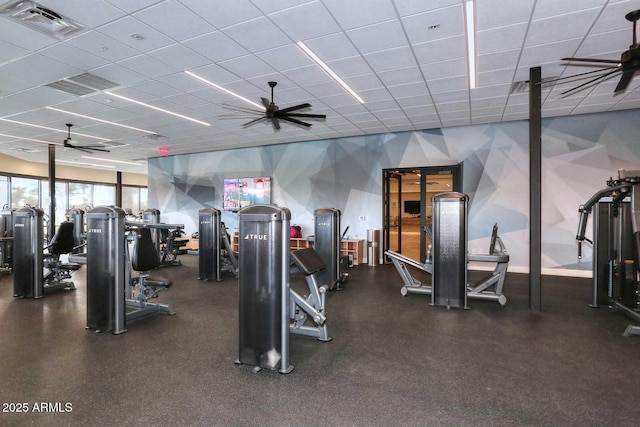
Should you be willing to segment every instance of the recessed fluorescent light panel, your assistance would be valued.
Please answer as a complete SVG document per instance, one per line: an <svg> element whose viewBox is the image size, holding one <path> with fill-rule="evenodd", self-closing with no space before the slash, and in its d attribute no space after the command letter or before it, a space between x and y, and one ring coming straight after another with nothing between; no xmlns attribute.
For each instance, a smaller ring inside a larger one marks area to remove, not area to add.
<svg viewBox="0 0 640 427"><path fill-rule="evenodd" d="M154 132L134 127L113 122L105 120L100 119L93 117L56 108L48 106L47 105L46 109L63 113L100 122L103 123L121 127L142 132L147 133L154 133ZM79 134L74 132L75 135L81 135ZM108 139L104 139L108 141ZM85 136L87 135L82 135ZM98 137L93 137L96 138ZM104 138L99 138L102 139Z"/></svg>
<svg viewBox="0 0 640 427"><path fill-rule="evenodd" d="M104 93L136 104L162 112L168 114L187 120L206 126L210 126L210 124L206 122L202 121L186 116L164 109L157 107L129 98L110 92L105 91Z"/></svg>
<svg viewBox="0 0 640 427"><path fill-rule="evenodd" d="M66 134L68 130L63 130L44 126L32 124L28 123L4 118L0 118L1 121L4 121L17 124L33 127L64 133ZM74 135L79 136L88 137L86 138L91 138L103 141L110 141L109 139L80 133L74 132ZM61 109L57 111L62 111ZM49 108L51 107L46 107Z"/></svg>
<svg viewBox="0 0 640 427"><path fill-rule="evenodd" d="M79 166L81 165L94 167L105 168L115 169L115 166L100 164L84 162L76 161L70 161L60 160L56 159L55 163L63 163L70 164L75 166Z"/></svg>
<svg viewBox="0 0 640 427"><path fill-rule="evenodd" d="M231 91L208 80L192 72L188 71L184 71L184 73L201 81L213 87L218 90L228 94L234 97L252 105L256 107L261 110L263 110L266 108L262 105L260 105L242 96Z"/></svg>
<svg viewBox="0 0 640 427"><path fill-rule="evenodd" d="M474 0L465 0L464 6L465 26L466 30L467 48L468 69L470 89L476 88L477 81L476 80L476 63L475 40L475 23Z"/></svg>
<svg viewBox="0 0 640 427"><path fill-rule="evenodd" d="M363 104L366 102L351 88L325 63L324 63L307 45L300 41L296 43L300 49L311 59L319 66L335 81L346 91L352 96L359 102Z"/></svg>
<svg viewBox="0 0 640 427"><path fill-rule="evenodd" d="M0 137L5 137L14 139L18 139L28 141L46 144L63 145L60 143L47 141L36 139L23 137L5 134L0 133Z"/></svg>
<svg viewBox="0 0 640 427"><path fill-rule="evenodd" d="M137 162L133 162L116 160L104 158L100 158L88 156L80 156L83 158L91 160L103 161L116 163L123 164L133 165L137 166L141 166L142 164Z"/></svg>

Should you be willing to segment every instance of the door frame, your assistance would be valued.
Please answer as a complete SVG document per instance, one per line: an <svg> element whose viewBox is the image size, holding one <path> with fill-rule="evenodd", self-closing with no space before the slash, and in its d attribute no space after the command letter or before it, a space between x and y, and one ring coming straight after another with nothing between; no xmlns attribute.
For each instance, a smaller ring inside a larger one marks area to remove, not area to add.
<svg viewBox="0 0 640 427"><path fill-rule="evenodd" d="M451 191L458 192L462 192L463 182L463 164L459 163L454 165L432 166L393 168L386 168L382 170L383 194L382 208L383 212L382 218L383 222L382 226L383 234L382 241L383 249L383 253L390 249L390 220L389 216L390 210L390 180L408 172L416 173L420 173L420 260L425 258L427 250L426 236L427 232L427 199L426 195L427 183L427 175L453 175ZM402 222L400 218L398 225L398 248L402 248L401 244L402 240ZM401 180L400 178L398 202L401 210ZM390 262L385 255L384 262Z"/></svg>

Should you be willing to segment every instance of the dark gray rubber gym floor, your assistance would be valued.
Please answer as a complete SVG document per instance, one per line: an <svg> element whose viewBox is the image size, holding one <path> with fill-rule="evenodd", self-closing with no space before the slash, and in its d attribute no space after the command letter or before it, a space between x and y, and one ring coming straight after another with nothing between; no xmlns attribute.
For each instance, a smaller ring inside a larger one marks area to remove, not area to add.
<svg viewBox="0 0 640 427"><path fill-rule="evenodd" d="M230 275L222 282L197 282L197 257L183 255L183 266L163 268L161 272L175 283L158 300L174 305L176 316L160 315L128 324L129 332L118 336L87 331L84 269L75 274L78 291L48 295L41 300L13 299L11 276L0 276L0 425L121 426L157 425L247 426L589 426L634 426L639 424L640 337L622 337L629 320L617 311L588 308L591 292L589 279L543 278L543 313L531 314L528 309L528 276L509 273L506 284L507 306L503 308L493 301L470 301L470 311L429 307L427 296L400 296L401 281L393 266L353 267L345 291L331 293L328 299L329 331L334 340L326 344L307 337L291 336L290 360L296 367L288 376L266 370L256 374L248 366L236 366L238 333L237 282ZM69 412L42 413L41 402ZM28 413L7 413L24 402Z"/></svg>

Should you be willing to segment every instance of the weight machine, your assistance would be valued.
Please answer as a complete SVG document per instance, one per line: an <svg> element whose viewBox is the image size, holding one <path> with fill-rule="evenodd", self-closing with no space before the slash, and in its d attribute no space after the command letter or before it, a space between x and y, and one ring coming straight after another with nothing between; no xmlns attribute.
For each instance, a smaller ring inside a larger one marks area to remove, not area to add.
<svg viewBox="0 0 640 427"><path fill-rule="evenodd" d="M618 170L618 179L608 179L606 188L597 192L584 204L579 207L580 218L576 238L578 242L578 257L582 259L582 245L585 240L593 245L593 300L591 306L595 308L604 306L619 310L636 322L640 322L640 302L639 298L640 286L639 274L640 232L640 170ZM593 212L593 241L585 238L588 218ZM629 325L624 332L625 336L640 335L640 326Z"/></svg>
<svg viewBox="0 0 640 427"><path fill-rule="evenodd" d="M171 286L172 282L162 277L151 277L149 272L159 265L159 257L152 239L152 229L140 223L134 224L140 228L130 228L127 232L125 221L125 211L118 207L105 206L92 209L87 214L87 329L110 332L120 334L127 331L126 322L162 312L176 314L169 305L148 302L158 296L158 292Z"/></svg>
<svg viewBox="0 0 640 427"><path fill-rule="evenodd" d="M327 286L318 284L318 273L325 268L324 262L312 247L290 252L289 228L290 214L289 209L270 205L252 205L239 211L239 357L235 363L253 366L256 373L264 368L287 374L295 368L289 362L289 338L291 333L317 337L321 341L329 341L326 326L325 297ZM290 288L290 276L292 268L304 273L311 295L305 299ZM316 325L304 325L312 322Z"/></svg>
<svg viewBox="0 0 640 427"><path fill-rule="evenodd" d="M426 232L433 243L433 257L429 256L424 264L393 251L384 252L391 260L403 281L404 285L401 289L401 295L416 294L432 296L432 304L466 308L466 298L496 301L502 306L506 305L507 299L504 293L504 284L510 258L503 243L498 234L498 227L495 223L492 230L488 254L468 254L466 226L467 217L466 196L460 193L441 193L433 197L434 214L433 219L434 234L429 227ZM469 283L467 277L468 262L495 264L494 270L486 277L475 283ZM431 275L432 283L423 283L411 274L408 265ZM434 296L434 289L444 289L439 296Z"/></svg>
<svg viewBox="0 0 640 427"><path fill-rule="evenodd" d="M0 273L11 273L13 261L13 210L8 207L8 205L4 205L0 212Z"/></svg>
<svg viewBox="0 0 640 427"><path fill-rule="evenodd" d="M227 230L225 225L220 219L220 211L212 208L204 208L199 211L199 229L198 234L199 280L215 280L220 281L222 272L227 271L232 273L238 278L238 268L237 255L232 249Z"/></svg>
<svg viewBox="0 0 640 427"><path fill-rule="evenodd" d="M150 208L142 212L142 222L146 227L151 228L151 236L157 252L159 255L159 262L160 266L174 266L181 265L181 261L177 258L183 251L183 247L187 245L188 239L179 238L184 235L184 224L168 224L160 223L160 210ZM137 222L126 222L131 225L140 224Z"/></svg>
<svg viewBox="0 0 640 427"><path fill-rule="evenodd" d="M71 278L71 274L80 268L79 264L62 262L60 256L72 252L74 248L73 235L73 222L62 222L49 244L44 247L44 239L43 226L44 212L41 208L25 207L15 210L13 217L13 228L14 232L13 251L14 261L13 266L14 296L20 298L42 298L45 293L56 290L76 290L75 284L71 281L65 280Z"/></svg>

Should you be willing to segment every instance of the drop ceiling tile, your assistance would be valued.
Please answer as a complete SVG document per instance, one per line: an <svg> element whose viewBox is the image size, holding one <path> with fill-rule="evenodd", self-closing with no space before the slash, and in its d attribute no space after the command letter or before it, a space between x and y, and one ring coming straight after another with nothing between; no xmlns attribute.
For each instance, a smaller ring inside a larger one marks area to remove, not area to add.
<svg viewBox="0 0 640 427"><path fill-rule="evenodd" d="M627 49L631 43L631 39L629 29L619 30L604 34L589 35L579 47L578 51L567 56L571 57L593 57L611 59L620 59L621 53Z"/></svg>
<svg viewBox="0 0 640 427"><path fill-rule="evenodd" d="M94 74L123 86L134 85L146 79L146 77L137 72L116 64L112 64L92 70L92 74Z"/></svg>
<svg viewBox="0 0 640 427"><path fill-rule="evenodd" d="M527 34L528 24L524 23L498 28L493 28L477 32L477 37L476 48L478 56L494 53L521 49L524 43L525 37Z"/></svg>
<svg viewBox="0 0 640 427"><path fill-rule="evenodd" d="M368 90L383 88L383 84L375 74L365 74L367 75L362 75L345 79L344 79L347 84L357 93Z"/></svg>
<svg viewBox="0 0 640 427"><path fill-rule="evenodd" d="M180 94L182 93L182 91L160 82L156 80L147 80L145 81L130 87L132 89L149 94L157 98L162 98Z"/></svg>
<svg viewBox="0 0 640 427"><path fill-rule="evenodd" d="M185 41L184 44L213 62L218 62L246 55L249 53L247 50L220 31L217 31Z"/></svg>
<svg viewBox="0 0 640 427"><path fill-rule="evenodd" d="M343 29L348 30L353 28L365 26L382 22L397 18L393 4L391 0L368 0L365 8L361 2L354 1L334 0L323 0L324 5L327 7Z"/></svg>
<svg viewBox="0 0 640 427"><path fill-rule="evenodd" d="M534 67L546 63L559 62L560 58L570 56L576 49L580 42L580 40L572 39L574 40L567 40L544 45L540 45L531 47L527 47L523 49L519 65L519 67Z"/></svg>
<svg viewBox="0 0 640 427"><path fill-rule="evenodd" d="M397 69L386 71L381 72L377 71L378 78L381 80L384 85L388 86L392 86L416 82L423 81L423 77L421 72L419 68L414 66L415 67L410 67L401 69Z"/></svg>
<svg viewBox="0 0 640 427"><path fill-rule="evenodd" d="M403 85L388 87L389 92L396 98L403 98L416 95L424 94L425 96L428 95L428 90L426 84L423 82L416 82Z"/></svg>
<svg viewBox="0 0 640 427"><path fill-rule="evenodd" d="M413 43L422 43L464 34L464 16L462 3L452 6L402 18L402 23L409 39Z"/></svg>
<svg viewBox="0 0 640 427"><path fill-rule="evenodd" d="M333 72L343 79L356 76L372 74L373 72L368 64L361 55L348 58L344 58L332 61L327 64Z"/></svg>
<svg viewBox="0 0 640 427"><path fill-rule="evenodd" d="M54 60L68 64L76 68L86 71L101 66L106 65L108 61L98 56L81 50L67 43L59 43L38 52L40 54Z"/></svg>
<svg viewBox="0 0 640 427"><path fill-rule="evenodd" d="M509 96L512 84L508 83L503 85L477 87L471 91L471 98L475 100L480 99L492 98L498 96Z"/></svg>
<svg viewBox="0 0 640 427"><path fill-rule="evenodd" d="M469 85L468 78L464 76L460 77L454 77L427 81L428 86L431 94L435 94L444 92L448 92L460 90L468 89Z"/></svg>
<svg viewBox="0 0 640 427"><path fill-rule="evenodd" d="M459 0L431 0L427 1L421 0L402 0L394 2L400 16L404 17L405 16L433 10L461 4Z"/></svg>
<svg viewBox="0 0 640 427"><path fill-rule="evenodd" d="M413 107L427 106L431 106L433 105L431 96L425 95L415 96L404 98L396 99L396 101L400 107L405 109Z"/></svg>
<svg viewBox="0 0 640 427"><path fill-rule="evenodd" d="M30 53L29 50L22 48L12 44L0 41L0 63L28 55Z"/></svg>
<svg viewBox="0 0 640 427"><path fill-rule="evenodd" d="M564 25L567 18L566 16L560 16L539 20L534 20L530 25L527 34L525 46L528 47L540 45L546 45L560 40L577 39L582 39L595 20L600 9L592 9L581 12L576 12L571 14L572 25Z"/></svg>
<svg viewBox="0 0 640 427"><path fill-rule="evenodd" d="M571 2L552 0L537 0L532 19L535 20L542 19L558 15L572 15L584 9L601 8L606 2L606 0L584 0L577 2ZM566 19L571 20L573 16L566 16Z"/></svg>
<svg viewBox="0 0 640 427"><path fill-rule="evenodd" d="M309 85L305 85L304 88L306 91L314 97L319 98L330 96L338 95L344 92L344 91L339 85L332 81L328 81L330 82L326 82Z"/></svg>
<svg viewBox="0 0 640 427"><path fill-rule="evenodd" d="M181 41L215 31L217 29L195 13L178 2L179 1L171 0L148 8L141 11L133 15L136 18L177 41ZM183 24L188 21L188 25Z"/></svg>
<svg viewBox="0 0 640 427"><path fill-rule="evenodd" d="M66 43L104 59L108 61L118 61L133 56L140 55L138 51L103 34L96 31L88 31L68 40Z"/></svg>
<svg viewBox="0 0 640 427"><path fill-rule="evenodd" d="M128 16L105 25L98 28L97 31L122 43L140 52L148 52L174 43L174 41L159 31L130 16ZM141 40L137 40L132 37L131 34L137 34L143 38Z"/></svg>
<svg viewBox="0 0 640 427"><path fill-rule="evenodd" d="M536 0L520 0L516 2L511 2L506 8L503 0L484 0L476 4L476 27L478 31L517 24L527 23L529 20Z"/></svg>
<svg viewBox="0 0 640 427"><path fill-rule="evenodd" d="M129 13L132 13L160 2L165 0L104 0L109 3Z"/></svg>
<svg viewBox="0 0 640 427"><path fill-rule="evenodd" d="M322 71L319 67L312 65L313 66L304 67L283 71L282 74L283 74L292 81L300 86L304 86L332 80L324 71Z"/></svg>
<svg viewBox="0 0 640 427"><path fill-rule="evenodd" d="M423 105L414 107L404 108L404 113L411 119L419 118L423 118L426 116L436 116L436 108L432 105Z"/></svg>
<svg viewBox="0 0 640 427"><path fill-rule="evenodd" d="M119 65L148 78L156 78L175 73L179 70L166 64L156 60L147 55L140 55L135 57L129 58L118 62Z"/></svg>
<svg viewBox="0 0 640 427"><path fill-rule="evenodd" d="M392 100L393 98L386 88L377 89L362 91L359 93L360 97L364 99L366 104L371 104L380 101L385 101Z"/></svg>
<svg viewBox="0 0 640 427"><path fill-rule="evenodd" d="M463 111L461 112L468 112L470 108L469 102L461 101L459 102L441 103L437 105L437 109L439 114L442 119L446 113L447 114Z"/></svg>
<svg viewBox="0 0 640 427"><path fill-rule="evenodd" d="M398 105L396 101L392 99L388 99L384 100L374 101L366 103L366 107L371 113L376 113L380 111L385 111L398 108Z"/></svg>
<svg viewBox="0 0 640 427"><path fill-rule="evenodd" d="M631 38L631 23L625 19L625 15L631 11L637 9L637 3L634 1L621 1L616 3L610 2L600 16L590 32L592 34L606 33L623 29L627 31L627 36L629 39L629 45Z"/></svg>
<svg viewBox="0 0 640 427"><path fill-rule="evenodd" d="M236 0L232 1L224 0L209 0L205 1L199 0L179 0L182 4L190 9L199 16L212 24L219 29L234 25L249 20L256 18L262 15L260 11L248 0Z"/></svg>
<svg viewBox="0 0 640 427"><path fill-rule="evenodd" d="M223 32L232 39L247 49L252 52L256 52L281 46L291 43L291 39L284 33L266 17L260 17L246 22L240 23L230 27L226 27ZM255 34L260 34L260 37L256 37Z"/></svg>
<svg viewBox="0 0 640 427"><path fill-rule="evenodd" d="M455 59L431 63L422 65L422 69L427 80L432 80L456 76L467 76L468 73L467 68L467 62L466 58L457 58Z"/></svg>
<svg viewBox="0 0 640 427"><path fill-rule="evenodd" d="M305 41L305 44L321 59L325 62L329 62L338 59L352 57L360 54L354 46L349 38L343 33L337 33Z"/></svg>
<svg viewBox="0 0 640 427"><path fill-rule="evenodd" d="M432 95L434 102L438 105L441 103L454 102L463 101L468 102L470 98L469 97L469 90L460 90L456 91L452 91L448 92L436 93Z"/></svg>
<svg viewBox="0 0 640 427"><path fill-rule="evenodd" d="M289 44L287 45L257 53L256 56L276 70L284 71L290 69L308 66L314 63L294 44Z"/></svg>
<svg viewBox="0 0 640 427"><path fill-rule="evenodd" d="M398 20L392 20L347 31L348 36L359 51L363 54L405 46L408 43L403 30Z"/></svg>
<svg viewBox="0 0 640 427"><path fill-rule="evenodd" d="M508 69L512 69L517 66L520 55L520 49L483 55L478 55L476 59L476 67L477 73Z"/></svg>
<svg viewBox="0 0 640 427"><path fill-rule="evenodd" d="M477 88L488 87L494 87L500 85L506 84L510 84L513 80L513 68L483 73L477 73Z"/></svg>
<svg viewBox="0 0 640 427"><path fill-rule="evenodd" d="M246 55L244 56L224 61L218 63L220 66L242 78L252 78L258 76L270 74L275 70L255 55Z"/></svg>
<svg viewBox="0 0 640 427"><path fill-rule="evenodd" d="M408 121L407 117L402 110L395 108L394 109L377 111L375 112L375 116L386 124L393 119L402 119L403 123L407 123ZM398 123L393 123L396 124Z"/></svg>
<svg viewBox="0 0 640 427"><path fill-rule="evenodd" d="M466 39L462 36L450 37L452 38L438 40L431 42L416 44L413 47L419 64L427 64L460 58L466 58Z"/></svg>
<svg viewBox="0 0 640 427"><path fill-rule="evenodd" d="M342 31L334 19L320 2L313 1L276 12L269 15L269 18L286 34L294 41L302 41ZM313 20L308 18L313 16Z"/></svg>
<svg viewBox="0 0 640 427"><path fill-rule="evenodd" d="M324 104L331 108L345 107L347 106L351 107L355 105L360 105L353 97L343 92L339 94L334 95L320 98Z"/></svg>
<svg viewBox="0 0 640 427"><path fill-rule="evenodd" d="M411 49L407 46L403 46L403 47L370 53L363 56L375 72L381 72L403 68L414 67L417 65L416 60Z"/></svg>
<svg viewBox="0 0 640 427"><path fill-rule="evenodd" d="M189 70L204 66L211 63L206 58L183 45L178 43L150 52L148 55L156 60L168 65L178 70Z"/></svg>

